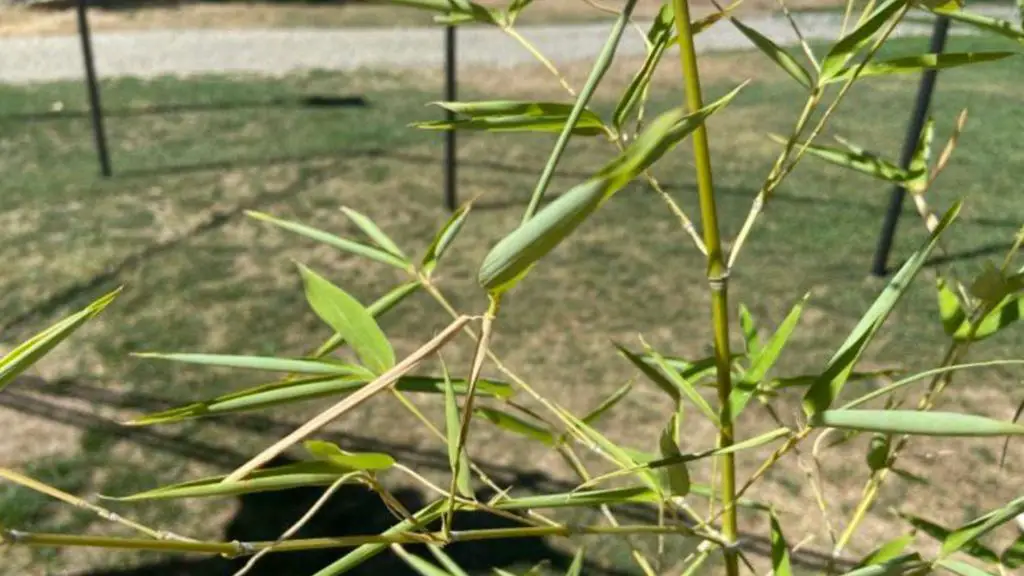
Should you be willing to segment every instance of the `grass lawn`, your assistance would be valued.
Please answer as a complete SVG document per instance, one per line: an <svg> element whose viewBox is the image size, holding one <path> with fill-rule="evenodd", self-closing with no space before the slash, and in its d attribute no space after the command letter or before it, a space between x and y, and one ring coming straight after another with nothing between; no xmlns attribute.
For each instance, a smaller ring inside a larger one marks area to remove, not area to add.
<svg viewBox="0 0 1024 576"><path fill-rule="evenodd" d="M314 73L274 80L247 77L111 81L104 85L116 178L97 179L81 84L0 87L0 220L6 235L0 253L8 271L0 279L0 333L7 347L117 285L127 286L117 303L0 396L0 460L77 494L119 494L228 470L327 404L321 400L265 412L151 428L121 429L117 421L258 383L252 374L192 368L127 357L137 351L198 351L239 354L305 355L330 335L306 306L293 260L312 266L367 303L402 280L401 274L267 227L243 216L254 209L350 236L357 232L338 209L344 204L369 214L409 252L421 252L447 217L441 205L441 136L406 127L434 113L423 105L441 93L436 77L367 72L353 75ZM636 374L613 350L610 339L635 345L638 332L664 353L699 359L710 347L704 267L657 196L637 182L618 196L537 268L508 300L495 345L508 364L554 400L581 414ZM818 370L883 286L867 274L889 191L877 182L809 161L784 185L760 222L734 274L734 304L744 302L768 329L807 291L812 296L779 373ZM943 142L961 107L971 111L962 143L929 202L939 208L966 196L965 213L950 234L948 262L968 272L1002 255L1024 218L1014 166L1023 164L1024 109L1017 105L1024 60L1019 59L942 73L934 109ZM786 131L801 103L792 81L753 54L726 54L705 62L709 98L752 76L754 83L710 124L726 237L734 236L777 149L765 133ZM460 195L480 198L470 220L439 271L441 287L459 310L479 314L485 304L474 280L477 266L491 244L514 227L554 139L546 136L461 135ZM941 479L929 488L892 480L852 551L862 553L903 528L890 508L907 508L948 523L959 522L1016 495L1024 449L1012 443L1005 471L996 468L1001 441L918 441L905 457L908 471ZM309 493L291 496L114 507L127 515L195 537L271 539L304 509ZM347 449L377 448L442 479L448 466L443 446L411 423L394 402L375 401L331 430ZM867 81L853 92L831 131L891 156L898 154L918 79L909 77ZM226 574L223 560L170 562L158 556L18 549L3 550L2 574ZM864 366L930 367L944 349L928 268L880 336ZM482 425L474 429L471 456L498 479L531 490L567 490L575 480L554 455ZM778 503L792 543L817 535L797 557L812 566L830 546L798 461L789 457L750 496ZM0 518L5 526L42 531L116 532L95 517L2 484ZM1019 370L964 373L947 397L946 408L1009 418L1019 400ZM642 449L653 449L665 415L663 396L643 381L601 426L605 433ZM826 490L833 514L848 520L866 474L861 441L825 454ZM410 353L448 318L425 294L419 294L380 320L401 355ZM466 98L550 97L558 86L532 67L499 77L481 70L463 73ZM561 543L539 543L466 555L468 566L500 565L521 571L543 557L565 566ZM690 151L685 143L656 168L661 179L692 217L697 215ZM328 533L364 533L388 526L386 514L352 494L326 523ZM564 190L600 166L610 150L603 142L576 140L551 189ZM624 549L604 543L587 574L635 574ZM978 349L975 358L1017 356L1024 339L1018 330L1004 333ZM909 205L894 252L898 262L924 238L923 227ZM651 109L664 110L680 98L669 72L658 76ZM620 62L596 106L605 110L637 62ZM694 417L686 424L686 448L712 446L711 429ZM739 429L744 437L771 425L766 415L751 409ZM469 361L469 340L458 343L445 359L461 373ZM367 106L309 106L309 97L339 101L365 97ZM750 473L771 448L743 453L740 473ZM306 574L313 570L267 562L265 573ZM957 49L991 48L989 41L957 38ZM442 417L438 398L425 398L420 406L434 418ZM767 534L761 519L750 517L743 529ZM893 51L918 51L921 41L893 43ZM751 537L751 547L764 553L765 540ZM579 85L583 68L568 73Z"/></svg>

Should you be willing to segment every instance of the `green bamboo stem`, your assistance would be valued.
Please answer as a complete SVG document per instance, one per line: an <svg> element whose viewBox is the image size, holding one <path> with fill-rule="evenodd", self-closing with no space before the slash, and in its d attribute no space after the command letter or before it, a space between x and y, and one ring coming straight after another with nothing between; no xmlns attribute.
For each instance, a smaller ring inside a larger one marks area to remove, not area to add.
<svg viewBox="0 0 1024 576"><path fill-rule="evenodd" d="M628 24L637 0L627 0L613 28L611 33L596 62L584 87L579 95L535 188L523 217L523 223L531 219L536 212L553 177L556 168L572 136L572 132L584 110L611 64L621 38Z"/></svg>
<svg viewBox="0 0 1024 576"><path fill-rule="evenodd" d="M712 295L712 312L720 417L718 446L725 449L734 443L734 427L729 398L732 392L728 305L728 271L722 251L712 173L707 127L703 124L693 132L693 145L704 240L707 251L707 272ZM691 26L688 0L673 0L674 14L679 41L680 57L686 104L691 113L703 108L703 101L693 34ZM734 454L728 453L720 456L719 465L721 472L721 495L724 511L722 533L729 546L723 548L727 576L739 576L739 552L734 546L738 536L737 513L735 505L736 475Z"/></svg>

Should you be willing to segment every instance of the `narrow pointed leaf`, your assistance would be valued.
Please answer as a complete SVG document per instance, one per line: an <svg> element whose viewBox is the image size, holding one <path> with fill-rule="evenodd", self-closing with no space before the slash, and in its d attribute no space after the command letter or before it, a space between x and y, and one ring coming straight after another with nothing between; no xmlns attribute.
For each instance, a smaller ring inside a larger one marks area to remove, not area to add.
<svg viewBox="0 0 1024 576"><path fill-rule="evenodd" d="M582 576L582 572L584 560L584 555L585 549L581 547L577 551L574 556L573 560L564 576Z"/></svg>
<svg viewBox="0 0 1024 576"><path fill-rule="evenodd" d="M790 549L783 535L778 519L774 513L770 514L771 534L771 554L772 560L773 576L792 576L793 574L790 557Z"/></svg>
<svg viewBox="0 0 1024 576"><path fill-rule="evenodd" d="M663 4L648 33L647 37L650 47L648 54L640 69L633 78L620 99L613 114L613 122L616 127L622 127L626 122L629 116L637 109L645 91L672 38L674 26L674 13L671 2Z"/></svg>
<svg viewBox="0 0 1024 576"><path fill-rule="evenodd" d="M793 331L798 323L809 294L806 294L793 308L777 329L761 352L751 360L751 366L744 375L744 381L756 387L760 384L774 366ZM746 406L751 396L751 390L736 387L730 396L730 400L733 417L738 416Z"/></svg>
<svg viewBox="0 0 1024 576"><path fill-rule="evenodd" d="M647 486L632 486L634 487L594 490L581 490L563 493L521 497L504 500L494 505L497 509L508 510L553 509L578 507L591 508L604 504L611 505L621 505L645 503L656 503L661 501L661 494ZM766 505L747 499L741 499L736 503L740 508L763 511L767 509ZM717 497L717 492L705 485L691 484L691 493L707 497L713 494Z"/></svg>
<svg viewBox="0 0 1024 576"><path fill-rule="evenodd" d="M899 302L935 247L941 234L945 231L958 214L961 206L959 201L946 213L926 243L908 259L882 292L829 362L825 370L804 396L803 402L805 411L808 415L828 409L838 396L859 359L895 306Z"/></svg>
<svg viewBox="0 0 1024 576"><path fill-rule="evenodd" d="M485 407L481 407L474 410L474 412L480 415L492 423L499 427L509 431L538 441L549 446L554 446L556 442L553 434L541 427L530 423L517 417L499 410Z"/></svg>
<svg viewBox="0 0 1024 576"><path fill-rule="evenodd" d="M676 386L661 372L657 368L658 364L649 353L645 355L650 359L650 363L645 362L643 357L630 351L623 346L615 344L616 347L624 357L628 360L661 390L671 398L674 404L678 404L681 400L681 390Z"/></svg>
<svg viewBox="0 0 1024 576"><path fill-rule="evenodd" d="M459 439L461 427L461 418L453 385L446 368L443 367L445 383L445 412L446 434L450 467L455 479L455 487L463 497L472 497L473 493L470 484L468 455L460 445Z"/></svg>
<svg viewBox="0 0 1024 576"><path fill-rule="evenodd" d="M830 50L822 61L819 82L824 83L843 70L843 68L855 54L869 42L873 36L883 28L886 24L900 9L904 7L908 0L886 0L867 18L860 25L838 41Z"/></svg>
<svg viewBox="0 0 1024 576"><path fill-rule="evenodd" d="M225 355L190 353L173 353L169 354L153 353L138 353L133 355L140 358L164 360L183 363L264 371L314 375L355 376L372 379L373 374L361 366L346 363L319 360L265 357L237 355Z"/></svg>
<svg viewBox="0 0 1024 576"><path fill-rule="evenodd" d="M668 491L675 496L685 496L689 493L691 481L685 462L676 464L665 467L661 472L665 475ZM677 438L679 426L679 414L673 414L662 432L659 443L661 457L664 459L677 458L682 455L677 444Z"/></svg>
<svg viewBox="0 0 1024 576"><path fill-rule="evenodd" d="M759 329L753 316L749 309L744 305L740 303L739 310L739 319L744 338L745 346L745 351L748 357L752 359L757 357L761 353L763 346L760 336Z"/></svg>
<svg viewBox="0 0 1024 576"><path fill-rule="evenodd" d="M899 183L908 182L924 173L906 170L893 163L865 150L852 150L815 144L799 143L798 147L802 148L806 147L807 153L830 163L862 173L888 182ZM784 143L785 139L772 135L773 140Z"/></svg>
<svg viewBox="0 0 1024 576"><path fill-rule="evenodd" d="M1001 51L992 51L988 52L923 54L871 62L860 69L859 78L884 75L914 73L930 69L942 69L996 61L1015 55L1015 52ZM827 82L846 81L854 72L854 68L847 68L830 77Z"/></svg>
<svg viewBox="0 0 1024 576"><path fill-rule="evenodd" d="M394 466L395 462L391 456L381 453L351 453L343 450L335 444L324 441L306 441L303 446L311 456L316 459L344 469L355 471L376 471L385 470Z"/></svg>
<svg viewBox="0 0 1024 576"><path fill-rule="evenodd" d="M89 320L105 309L120 293L120 288L97 299L81 310L65 318L30 338L0 359L0 390L7 386L16 377L21 374L48 353Z"/></svg>
<svg viewBox="0 0 1024 576"><path fill-rule="evenodd" d="M938 561L938 565L960 576L995 576L994 574L963 562L949 559L945 559Z"/></svg>
<svg viewBox="0 0 1024 576"><path fill-rule="evenodd" d="M842 576L900 576L920 573L922 567L927 565L922 560L919 554L915 553L909 553L881 563L856 568L849 572L844 573Z"/></svg>
<svg viewBox="0 0 1024 576"><path fill-rule="evenodd" d="M426 251L421 262L421 266L428 274L433 271L437 264L454 241L461 230L469 214L471 208L471 204L467 204L455 210L455 212L438 232L431 244Z"/></svg>
<svg viewBox="0 0 1024 576"><path fill-rule="evenodd" d="M643 466L638 468L655 469L666 467L681 462L689 462L719 455L734 453L762 446L783 437L789 436L792 432L787 428L779 428L750 439L736 443L726 448L713 449L695 453L683 454L679 456L647 462Z"/></svg>
<svg viewBox="0 0 1024 576"><path fill-rule="evenodd" d="M666 152L704 123L705 119L728 104L743 86L693 114L687 115L682 108L661 115L619 156L592 178L574 188L546 206L533 217L499 242L486 257L478 272L478 283L493 294L507 291L523 278L534 265L567 237L606 201L649 167Z"/></svg>
<svg viewBox="0 0 1024 576"><path fill-rule="evenodd" d="M139 426L174 422L203 417L264 409L297 402L351 393L366 385L373 378L320 376L316 377L287 380L265 384L208 400L142 416L127 422L128 425ZM444 393L444 382L440 378L425 376L404 376L399 379L395 386L398 391L409 393ZM509 383L479 380L476 394L501 398L509 398L514 392ZM468 389L466 380L452 382L458 395L465 395Z"/></svg>
<svg viewBox="0 0 1024 576"><path fill-rule="evenodd" d="M637 469L637 463L629 453L619 446L611 441L594 429L581 421L567 411L562 410L562 416L570 423L601 451L625 469ZM653 490L658 491L660 487L654 475L650 470L638 469L636 476Z"/></svg>
<svg viewBox="0 0 1024 576"><path fill-rule="evenodd" d="M937 289L938 307L944 330L947 335L952 336L967 322L967 315L961 306L959 298L955 292L950 289L943 278L937 279Z"/></svg>
<svg viewBox="0 0 1024 576"><path fill-rule="evenodd" d="M692 383L686 380L666 363L663 357L652 349L647 351L659 368L661 374L667 378L670 383L684 395L701 411L704 416L717 425L719 424L719 419L717 414L707 401L701 396Z"/></svg>
<svg viewBox="0 0 1024 576"><path fill-rule="evenodd" d="M887 542L873 551L858 563L857 568L880 564L890 561L900 556L904 551L914 540L914 534L907 534Z"/></svg>
<svg viewBox="0 0 1024 576"><path fill-rule="evenodd" d="M381 297L373 303L367 307L367 311L376 319L396 306L406 298L414 293L423 286L419 281L412 281L400 285ZM341 347L345 342L344 336L337 332L314 353L314 358L321 358Z"/></svg>
<svg viewBox="0 0 1024 576"><path fill-rule="evenodd" d="M438 567L426 560L416 555L410 553L403 548L397 548L394 551L397 556L410 567L413 571L421 576L453 576L448 572Z"/></svg>
<svg viewBox="0 0 1024 576"><path fill-rule="evenodd" d="M448 572L450 572L451 576L470 576L447 554L446 554L440 546L433 544L428 544L428 549L431 553Z"/></svg>
<svg viewBox="0 0 1024 576"><path fill-rule="evenodd" d="M1024 30L1020 24L976 13L950 8L932 9L935 13L949 18L1004 37L1017 42L1024 44Z"/></svg>
<svg viewBox="0 0 1024 576"><path fill-rule="evenodd" d="M407 262L407 258L398 245L368 217L361 213L347 207L342 207L343 213L351 220L377 245L393 255Z"/></svg>
<svg viewBox="0 0 1024 576"><path fill-rule="evenodd" d="M603 401L599 406L583 417L582 421L586 424L591 425L598 420L615 406L631 391L633 384L631 381L618 389L610 396Z"/></svg>
<svg viewBox="0 0 1024 576"><path fill-rule="evenodd" d="M329 462L303 462L277 467L257 470L244 480L230 483L223 483L224 476L211 477L163 487L122 497L102 497L109 500L126 501L166 500L185 498L233 496L261 492L286 490L301 487L330 485L350 473Z"/></svg>
<svg viewBox="0 0 1024 576"><path fill-rule="evenodd" d="M1024 295L1015 295L1009 297L984 316L978 324L978 328L971 334L969 323L964 323L953 336L955 340L960 341L972 340L977 341L990 337L1020 320L1024 315Z"/></svg>
<svg viewBox="0 0 1024 576"><path fill-rule="evenodd" d="M384 250L349 240L305 225L275 218L266 214L252 211L246 211L247 215L255 219L272 224L281 228L331 246L352 254L397 267L404 270L408 269L408 263Z"/></svg>
<svg viewBox="0 0 1024 576"><path fill-rule="evenodd" d="M735 18L730 18L731 22L745 36L763 53L805 88L810 89L815 84L810 74L793 56L756 30L744 24Z"/></svg>
<svg viewBox="0 0 1024 576"><path fill-rule="evenodd" d="M1024 435L1024 426L973 415L943 412L926 412L910 410L829 410L813 414L808 423L814 427L827 427L865 432L878 432L890 434L901 434L931 436L981 437L1016 435Z"/></svg>
<svg viewBox="0 0 1024 576"><path fill-rule="evenodd" d="M561 132L570 118L573 104L549 102L519 101L484 101L480 102L436 102L436 106L464 117L450 121L433 121L414 124L417 128L437 130L466 129L499 132L531 131L540 132ZM604 132L602 120L593 112L584 108L572 132L578 135L598 135Z"/></svg>
<svg viewBox="0 0 1024 576"><path fill-rule="evenodd" d="M349 343L365 366L376 374L382 374L395 365L396 361L393 349L371 314L354 298L341 289L303 265L298 265L304 281L307 300L318 316Z"/></svg>
<svg viewBox="0 0 1024 576"><path fill-rule="evenodd" d="M947 536L942 543L941 552L943 556L947 556L962 549L969 544L976 542L990 532L1013 520L1019 515L1024 513L1024 498L1019 498L999 509L993 511L957 529Z"/></svg>

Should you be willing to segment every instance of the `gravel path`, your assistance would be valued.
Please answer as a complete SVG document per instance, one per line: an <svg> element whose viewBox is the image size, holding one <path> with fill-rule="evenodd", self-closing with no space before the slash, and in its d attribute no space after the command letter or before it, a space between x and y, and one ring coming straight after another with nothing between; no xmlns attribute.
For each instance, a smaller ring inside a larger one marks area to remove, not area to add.
<svg viewBox="0 0 1024 576"><path fill-rule="evenodd" d="M277 75L304 69L354 70L363 67L399 68L441 66L443 57L443 37L440 29L312 29L258 30L190 30L101 33L93 38L98 72L102 77L247 72ZM78 79L83 73L78 37L31 37L0 39L0 82L17 83ZM601 49L611 24L523 27L520 32L557 63L593 58ZM531 62L533 58L520 45L496 29L479 27L459 30L459 64L504 67ZM750 43L731 25L719 24L698 36L699 50L728 50L748 48ZM796 16L801 29L808 39L833 40L839 34L840 16L829 14L804 14ZM779 16L748 17L743 21L781 44L792 44L796 39L788 23ZM642 55L645 46L632 30L623 38L620 55ZM908 23L897 29L897 35L927 35L930 26ZM1013 8L994 7L983 11L1004 18L1012 18ZM955 25L954 32L966 31Z"/></svg>

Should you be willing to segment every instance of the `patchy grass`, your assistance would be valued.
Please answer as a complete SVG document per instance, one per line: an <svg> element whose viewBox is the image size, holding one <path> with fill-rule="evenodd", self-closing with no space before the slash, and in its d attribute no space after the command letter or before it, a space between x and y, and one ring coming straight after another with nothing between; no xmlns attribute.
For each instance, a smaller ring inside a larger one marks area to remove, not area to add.
<svg viewBox="0 0 1024 576"><path fill-rule="evenodd" d="M343 234L357 233L337 208L344 204L368 213L409 252L422 250L446 217L441 205L441 136L410 130L407 123L434 115L421 105L437 95L437 80L368 72L360 75L308 74L275 81L249 77L111 81L104 85L117 177L98 180L81 88L77 82L0 88L0 173L4 174L0 214L8 239L0 249L8 271L0 281L3 344L9 346L116 284L128 287L115 305L40 364L34 375L0 394L4 461L79 494L119 494L229 469L324 406L322 401L255 414L143 429L120 429L116 421L260 382L252 374L191 368L131 358L128 353L153 350L282 355L307 353L329 335L306 307L292 259L316 268L366 302L400 282L400 274L266 227L242 216L250 208ZM638 332L664 352L694 358L706 356L710 344L703 264L657 196L638 183L622 193L541 265L509 299L494 342L507 363L551 398L581 413L636 374L613 351L610 340L634 344ZM866 276L889 190L875 182L808 161L777 194L734 273L733 303L745 302L766 327L775 326L804 292L813 294L803 320L782 360L781 372L818 370L883 285ZM1013 80L1024 71L1020 59L943 73L935 107L940 142L964 105L972 112L962 143L930 201L937 208L966 195L968 207L951 234L952 265L970 272L987 257L1000 257L1022 219L1013 167L1023 160L1018 142L1024 121ZM439 272L441 287L460 311L481 312L485 303L472 278L491 244L514 227L554 138L546 136L465 135L460 138L460 196L480 198L472 217ZM764 133L786 131L800 104L794 84L751 53L706 59L708 97L724 92L743 76L756 81L710 125L726 237L734 236L777 149ZM1024 450L1012 443L1005 472L996 469L999 441L916 442L905 462L911 473L943 477L932 488L913 489L894 481L852 550L864 551L902 528L886 506L904 507L950 523L1016 495L1005 477L1020 473ZM380 448L440 479L448 467L442 447L421 428L394 425L409 421L396 403L382 398L338 423L330 434L349 449ZM868 81L854 92L831 130L893 157L898 152L917 79L910 77ZM928 270L895 315L865 364L923 368L937 363L943 347ZM532 490L567 490L576 481L557 457L481 425L474 429L471 456L501 481ZM794 543L816 534L801 557L812 564L830 546L798 461L791 457L759 485L751 496L778 502ZM121 512L193 537L236 538L240 503L227 500L115 507ZM77 573L130 574L126 566L161 560L151 555L13 550L6 552L3 574ZM7 486L0 493L0 519L18 528L122 534L91 517ZM992 371L963 374L945 406L1006 418L1012 414L1020 372ZM652 448L664 418L664 401L654 388L643 383L601 426L610 436L644 449ZM401 355L409 352L445 323L446 315L422 293L381 319ZM860 443L827 452L823 470L832 511L848 517L865 475ZM466 71L466 97L499 98L541 93L554 82L525 67L514 73L525 82L493 83L493 75ZM551 189L562 191L600 166L611 151L606 143L576 140ZM657 174L691 215L697 215L688 147L684 144L658 167ZM603 542L591 573L633 574L622 546ZM976 357L1013 356L1024 342L1018 329L980 346ZM897 261L921 241L923 228L908 207L895 250ZM658 82L650 112L666 109L678 100L670 70ZM687 448L711 446L712 429L694 415L687 423ZM739 428L745 437L772 425L766 416L751 409ZM445 357L460 372L467 368L471 343L461 340ZM344 510L355 534L377 528L358 511ZM310 95L338 103L360 95L369 106L309 106ZM770 449L743 454L740 473L749 475ZM441 416L437 397L417 400L433 419ZM508 566L530 565L540 551L508 559ZM760 518L749 517L743 529L765 532ZM981 47L981 39L955 39L957 48ZM607 91L596 106L605 110L615 102ZM892 50L911 50L916 44L898 41ZM627 61L612 83L629 76Z"/></svg>

